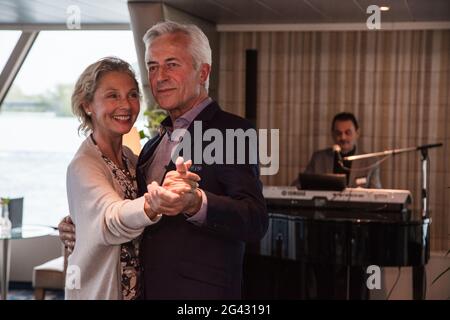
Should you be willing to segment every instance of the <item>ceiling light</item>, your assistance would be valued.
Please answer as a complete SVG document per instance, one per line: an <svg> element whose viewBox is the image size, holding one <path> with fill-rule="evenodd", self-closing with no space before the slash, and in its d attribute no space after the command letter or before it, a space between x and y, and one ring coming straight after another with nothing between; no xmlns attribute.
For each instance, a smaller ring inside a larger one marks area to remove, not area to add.
<svg viewBox="0 0 450 320"><path fill-rule="evenodd" d="M383 11L389 11L390 9L390 7L388 6L380 6L380 10Z"/></svg>

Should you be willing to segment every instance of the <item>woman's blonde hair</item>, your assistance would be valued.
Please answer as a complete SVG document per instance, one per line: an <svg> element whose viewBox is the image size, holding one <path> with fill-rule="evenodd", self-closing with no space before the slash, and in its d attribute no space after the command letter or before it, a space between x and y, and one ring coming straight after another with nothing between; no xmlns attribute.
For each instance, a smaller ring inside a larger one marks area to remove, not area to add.
<svg viewBox="0 0 450 320"><path fill-rule="evenodd" d="M109 72L122 72L129 75L134 81L139 93L139 86L134 71L128 62L116 57L105 57L90 65L86 68L77 80L71 99L71 105L73 114L79 119L80 123L78 130L78 132L82 131L86 135L93 130L93 125L92 120L86 112L84 107L86 103L92 102L96 90L102 77Z"/></svg>

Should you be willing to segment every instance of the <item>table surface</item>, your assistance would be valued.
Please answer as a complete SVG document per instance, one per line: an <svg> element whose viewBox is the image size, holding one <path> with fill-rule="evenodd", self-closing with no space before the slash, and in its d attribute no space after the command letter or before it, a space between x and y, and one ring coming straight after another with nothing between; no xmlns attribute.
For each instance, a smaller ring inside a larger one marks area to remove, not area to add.
<svg viewBox="0 0 450 320"><path fill-rule="evenodd" d="M0 236L0 240L11 239L11 240L22 239L26 239L44 236L49 235L54 232L53 228L48 226L34 225L22 225L24 226L18 228L14 228L11 230L11 234L7 236Z"/></svg>

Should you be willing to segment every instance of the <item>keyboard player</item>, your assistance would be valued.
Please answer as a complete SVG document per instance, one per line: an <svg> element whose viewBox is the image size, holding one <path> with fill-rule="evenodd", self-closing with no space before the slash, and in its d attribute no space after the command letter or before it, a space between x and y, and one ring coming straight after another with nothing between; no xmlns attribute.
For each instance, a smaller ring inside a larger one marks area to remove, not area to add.
<svg viewBox="0 0 450 320"><path fill-rule="evenodd" d="M357 144L359 136L359 126L356 118L352 113L346 112L341 112L334 116L331 127L331 135L336 146L314 152L305 170L305 173L323 174L330 173L342 173L346 174L348 187L381 188L379 166L372 167L375 160L371 159L364 159L353 162L351 161L343 161L343 157L355 155L364 153L363 149ZM368 298L368 291L365 285L367 276L364 269L360 267L351 267L350 270L343 266L322 264L315 264L308 269L308 272L311 276L309 285L310 289L315 288L316 292L311 294L311 298L326 299L342 299L349 298L344 294L347 290L347 285L350 285L351 299Z"/></svg>
<svg viewBox="0 0 450 320"><path fill-rule="evenodd" d="M381 188L379 166L371 167L376 160L370 159L363 159L355 161L342 161L343 157L355 155L364 153L363 149L357 144L359 136L359 127L356 117L351 113L343 112L335 115L332 122L331 131L332 137L335 144L334 148L328 148L314 152L304 172L317 174L336 173L344 173L347 177L347 187Z"/></svg>

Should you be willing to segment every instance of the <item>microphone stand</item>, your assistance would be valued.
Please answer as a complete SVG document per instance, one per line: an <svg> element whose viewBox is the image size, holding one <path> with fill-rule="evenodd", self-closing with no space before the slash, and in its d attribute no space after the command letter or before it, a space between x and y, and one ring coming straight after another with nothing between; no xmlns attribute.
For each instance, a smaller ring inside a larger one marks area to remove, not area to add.
<svg viewBox="0 0 450 320"><path fill-rule="evenodd" d="M395 156L397 154L415 151L421 151L421 167L422 177L421 182L422 187L421 192L421 202L422 206L421 211L422 219L429 219L430 215L429 210L429 195L428 191L429 187L429 168L430 170L429 162L428 149L440 147L444 144L441 143L437 143L433 144L430 144L414 147L388 150L380 152L370 153L345 157L343 159L348 161L352 161L369 158L385 156L391 155Z"/></svg>
<svg viewBox="0 0 450 320"><path fill-rule="evenodd" d="M408 152L417 151L421 152L421 210L422 222L425 230L426 237L429 238L429 225L431 221L429 209L429 173L430 167L429 162L428 149L442 146L442 143L437 143L435 144L429 144L416 147L388 150L380 152L344 157L344 160L352 161L361 159L399 154ZM426 298L426 280L425 265L419 265L417 266L413 266L412 274L413 286L413 300L422 300ZM428 261L430 252L430 247L428 239L425 246L426 257L424 261Z"/></svg>

